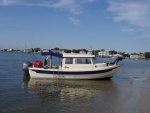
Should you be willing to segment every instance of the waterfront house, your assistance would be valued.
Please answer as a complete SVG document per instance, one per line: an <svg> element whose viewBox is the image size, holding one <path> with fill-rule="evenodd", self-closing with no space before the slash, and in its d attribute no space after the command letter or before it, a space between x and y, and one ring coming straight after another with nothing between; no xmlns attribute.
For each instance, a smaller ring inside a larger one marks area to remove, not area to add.
<svg viewBox="0 0 150 113"><path fill-rule="evenodd" d="M88 51L87 54L92 55L92 51Z"/></svg>
<svg viewBox="0 0 150 113"><path fill-rule="evenodd" d="M130 59L139 59L139 55L137 54L131 54L130 57Z"/></svg>
<svg viewBox="0 0 150 113"><path fill-rule="evenodd" d="M86 51L82 50L78 53L82 54L86 54Z"/></svg>
<svg viewBox="0 0 150 113"><path fill-rule="evenodd" d="M139 54L139 59L145 59L145 54Z"/></svg>
<svg viewBox="0 0 150 113"><path fill-rule="evenodd" d="M33 49L26 49L23 51L29 53L33 51Z"/></svg>
<svg viewBox="0 0 150 113"><path fill-rule="evenodd" d="M109 57L110 56L108 51L100 51L99 53L98 51L98 56L103 57Z"/></svg>

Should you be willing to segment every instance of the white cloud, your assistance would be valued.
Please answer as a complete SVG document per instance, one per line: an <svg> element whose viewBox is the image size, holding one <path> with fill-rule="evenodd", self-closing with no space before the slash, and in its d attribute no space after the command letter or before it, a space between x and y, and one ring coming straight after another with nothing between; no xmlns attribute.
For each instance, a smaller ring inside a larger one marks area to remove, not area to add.
<svg viewBox="0 0 150 113"><path fill-rule="evenodd" d="M79 15L83 13L84 13L83 5L90 3L92 3L96 0L0 0L0 5L3 6L8 6L6 7L13 5L18 5L32 7L46 7L54 9L62 9L59 11L65 11L75 15ZM80 24L80 20L78 19L73 18L69 18L69 21L73 24L78 25Z"/></svg>
<svg viewBox="0 0 150 113"><path fill-rule="evenodd" d="M115 23L116 22L122 22L124 26L125 24L129 27L123 27L122 31L129 32L134 32L135 34L135 38L133 39L150 39L150 7L150 1L148 0L125 0L117 1L119 0L115 0L113 1L109 1L109 6L108 10L113 13Z"/></svg>
<svg viewBox="0 0 150 113"><path fill-rule="evenodd" d="M0 0L0 5L6 6L13 5L18 5L31 6L46 7L48 7L56 9L62 9L66 11L69 11L70 13L77 14L82 14L84 12L82 8L82 5L85 4L94 2L96 0L35 0L37 1L31 0Z"/></svg>
<svg viewBox="0 0 150 113"><path fill-rule="evenodd" d="M0 0L0 5L5 6L16 4L20 3L24 0Z"/></svg>
<svg viewBox="0 0 150 113"><path fill-rule="evenodd" d="M122 30L122 31L127 32L134 32L136 30L134 28L128 27L124 27Z"/></svg>
<svg viewBox="0 0 150 113"><path fill-rule="evenodd" d="M123 21L125 21L132 25L140 27L150 27L150 2L146 2L142 1L141 2L133 0L129 0L131 1L120 2L116 1L111 1L109 2L109 6L108 10L112 12L112 14L113 12L115 16L114 18L116 22Z"/></svg>
<svg viewBox="0 0 150 113"><path fill-rule="evenodd" d="M51 7L56 8L61 8L69 11L74 14L81 14L82 12L80 5L81 4L79 4L74 0L57 0L59 1L52 4L51 3Z"/></svg>
<svg viewBox="0 0 150 113"><path fill-rule="evenodd" d="M79 25L80 24L80 20L78 19L76 19L72 17L69 18L69 19L71 23L76 24L74 25Z"/></svg>

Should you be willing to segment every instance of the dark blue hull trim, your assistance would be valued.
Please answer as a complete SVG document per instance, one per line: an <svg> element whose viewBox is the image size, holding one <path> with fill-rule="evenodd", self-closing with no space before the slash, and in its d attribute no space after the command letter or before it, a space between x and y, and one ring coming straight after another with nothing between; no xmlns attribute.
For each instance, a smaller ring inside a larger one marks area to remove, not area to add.
<svg viewBox="0 0 150 113"><path fill-rule="evenodd" d="M77 72L73 71L75 72L61 71L54 71L40 70L33 70L35 69L31 70L37 72L35 73L49 74L58 74L71 75L82 75L86 74L84 75L89 74L99 74L103 73L110 72L115 69L121 67L119 66L117 67L105 70L91 71L83 71Z"/></svg>

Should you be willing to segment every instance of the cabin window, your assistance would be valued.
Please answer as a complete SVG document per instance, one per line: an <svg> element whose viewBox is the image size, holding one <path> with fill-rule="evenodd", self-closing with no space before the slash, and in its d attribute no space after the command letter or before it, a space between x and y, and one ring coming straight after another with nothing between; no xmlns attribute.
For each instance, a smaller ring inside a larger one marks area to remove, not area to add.
<svg viewBox="0 0 150 113"><path fill-rule="evenodd" d="M89 58L76 58L75 63L78 64L91 64L91 59Z"/></svg>
<svg viewBox="0 0 150 113"><path fill-rule="evenodd" d="M66 58L65 63L66 64L73 64L73 58Z"/></svg>

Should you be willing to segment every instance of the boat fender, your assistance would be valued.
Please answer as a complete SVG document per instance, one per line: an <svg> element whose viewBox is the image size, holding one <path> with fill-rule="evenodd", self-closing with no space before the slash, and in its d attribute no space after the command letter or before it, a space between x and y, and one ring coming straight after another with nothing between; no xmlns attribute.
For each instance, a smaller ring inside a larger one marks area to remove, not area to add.
<svg viewBox="0 0 150 113"><path fill-rule="evenodd" d="M34 61L34 67L39 68L43 67L42 66L42 62L40 61L36 61L38 60Z"/></svg>

